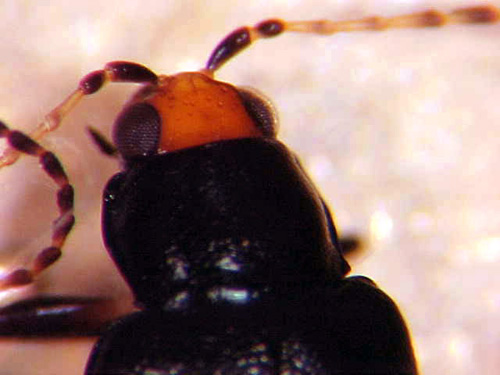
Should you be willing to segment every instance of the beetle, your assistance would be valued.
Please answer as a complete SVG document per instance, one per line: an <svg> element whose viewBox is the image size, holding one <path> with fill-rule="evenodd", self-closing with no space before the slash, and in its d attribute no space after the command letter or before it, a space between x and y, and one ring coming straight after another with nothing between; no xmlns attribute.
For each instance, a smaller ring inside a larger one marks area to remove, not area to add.
<svg viewBox="0 0 500 375"><path fill-rule="evenodd" d="M135 64L134 66L115 64L117 65L111 65L109 66L113 69L116 68L119 70L124 67L128 68L133 67L135 67ZM11 142L15 144L17 144L15 140L14 142L12 139L16 139L13 137L11 137ZM335 235L332 234L331 236L333 241L335 242L334 239L335 239ZM49 257L45 256L41 258L47 259L51 257ZM110 192L109 196L113 196L115 194L111 194ZM16 147L23 148L23 146L22 146L18 146ZM149 95L149 93L147 93L143 95ZM114 222L116 220L111 220L111 222ZM145 289L149 290L152 288L147 288ZM147 173L150 174L151 171ZM334 233L332 230L331 233ZM48 168L49 170L51 169L49 168ZM315 207L318 208L318 206ZM111 211L113 211L112 208ZM22 277L21 280L23 280ZM143 238L142 241L144 240ZM125 241L128 242L130 241ZM19 279L14 279L17 280ZM132 167L131 169L133 169ZM65 184L64 186L66 186ZM63 193L62 195L64 195ZM119 216L121 216L120 214ZM155 237L154 235L153 237ZM27 144L27 141L26 142ZM64 204L63 205L64 207ZM106 222L106 219L105 220ZM142 292L141 293L142 295ZM138 294L139 296L139 293Z"/></svg>

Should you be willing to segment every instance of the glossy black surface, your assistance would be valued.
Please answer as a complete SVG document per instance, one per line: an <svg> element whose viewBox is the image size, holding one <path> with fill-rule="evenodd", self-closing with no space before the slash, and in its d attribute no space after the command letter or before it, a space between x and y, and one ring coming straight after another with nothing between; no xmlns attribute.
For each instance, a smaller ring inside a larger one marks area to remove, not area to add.
<svg viewBox="0 0 500 375"><path fill-rule="evenodd" d="M192 314L166 313L152 310L136 313L121 320L101 339L95 348L87 369L87 374L219 374L229 375L256 374L415 374L415 363L406 328L397 308L387 295L378 289L367 278L357 277L343 280L335 286L304 284L296 288L295 293L276 300L257 309L230 310Z"/></svg>
<svg viewBox="0 0 500 375"><path fill-rule="evenodd" d="M264 296L277 292L294 284L316 280L321 282L340 280L349 269L339 252L336 238L332 239L321 199L293 156L282 144L273 139L250 138L215 143L168 154L135 159L127 170L115 176L108 185L104 196L103 231L107 246L133 291L138 302L144 307L165 308L181 293L189 293L191 298L203 300L194 303L211 303L207 296L213 288L223 287L244 288Z"/></svg>
<svg viewBox="0 0 500 375"><path fill-rule="evenodd" d="M119 320L98 342L89 361L86 374L158 374L299 374L416 374L415 360L407 329L396 305L368 279L363 277L344 278L350 268L341 255L334 225L328 209L293 154L281 143L273 139L254 138L218 142L167 154L127 159L125 169L110 180L104 194L103 233L107 247L134 294L141 311Z"/></svg>

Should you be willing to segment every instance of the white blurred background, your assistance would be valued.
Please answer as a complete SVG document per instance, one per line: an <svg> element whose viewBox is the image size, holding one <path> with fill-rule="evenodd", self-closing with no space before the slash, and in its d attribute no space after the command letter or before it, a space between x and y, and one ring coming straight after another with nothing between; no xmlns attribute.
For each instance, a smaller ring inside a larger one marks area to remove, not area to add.
<svg viewBox="0 0 500 375"><path fill-rule="evenodd" d="M341 232L359 234L365 241L365 252L354 261L354 272L370 276L398 302L407 319L413 335L422 374L497 374L500 367L500 278L498 270L500 255L500 196L496 165L500 157L500 45L500 25L484 26L453 26L437 30L404 30L319 37L292 34L260 42L221 69L217 77L235 84L256 87L273 99L281 119L281 138L300 156L334 210ZM342 20L378 14L389 16L435 7L444 10L483 3L475 0L419 0L241 1L121 0L74 2L61 1L3 0L0 12L0 47L3 55L0 67L0 118L15 128L29 130L73 89L81 77L92 70L100 69L107 61L123 59L144 63L157 72L168 74L202 67L214 46L232 29L271 17L297 20L323 18ZM99 155L83 129L90 124L108 133L114 118L133 87L116 85L87 100L57 132L46 138L43 144L58 153L77 189L77 226L66 244L64 257L32 287L0 295L2 305L39 293L117 296L129 301L127 291L102 246L99 225L100 196L104 184L116 168L115 162ZM17 164L0 172L0 266L7 270L25 262L50 241L50 224L56 216L54 184L41 172L35 159L25 157ZM92 341L83 340L0 340L0 375L82 374Z"/></svg>

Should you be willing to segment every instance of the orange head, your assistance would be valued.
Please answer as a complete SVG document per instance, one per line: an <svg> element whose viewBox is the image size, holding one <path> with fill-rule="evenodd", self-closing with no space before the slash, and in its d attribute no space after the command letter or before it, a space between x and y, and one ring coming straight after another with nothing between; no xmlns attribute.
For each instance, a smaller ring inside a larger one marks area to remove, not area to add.
<svg viewBox="0 0 500 375"><path fill-rule="evenodd" d="M267 100L246 89L239 89L226 83L214 80L206 72L190 72L167 76L160 76L156 84L146 86L137 93L122 112L115 123L114 141L123 157L169 152L219 141L240 138L275 136L276 119L272 109Z"/></svg>

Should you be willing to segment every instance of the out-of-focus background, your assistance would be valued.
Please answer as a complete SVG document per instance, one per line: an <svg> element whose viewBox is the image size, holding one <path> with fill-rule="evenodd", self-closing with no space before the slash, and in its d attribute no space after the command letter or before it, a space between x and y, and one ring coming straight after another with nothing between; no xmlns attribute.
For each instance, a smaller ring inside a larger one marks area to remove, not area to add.
<svg viewBox="0 0 500 375"><path fill-rule="evenodd" d="M500 272L500 196L496 165L500 157L500 25L484 26L453 26L436 30L402 30L373 33L342 34L330 37L291 35L260 42L221 69L217 77L235 84L256 87L273 99L281 120L281 138L299 155L335 212L340 231L359 234L365 241L364 253L353 261L354 273L368 275L397 300L410 325L422 374L496 374L500 365ZM443 10L485 3L472 0L351 0L307 1L293 0L239 1L121 0L74 2L61 1L3 1L0 11L0 47L3 55L0 70L0 118L16 128L29 130L73 89L82 76L112 60L132 60L146 64L154 70L166 74L201 68L215 45L232 29L270 17L298 20L324 18L343 20L378 14L389 16L435 7ZM64 257L32 287L0 295L1 305L41 293L117 296L129 301L127 290L107 256L101 241L99 225L100 198L104 183L117 168L114 161L104 158L95 150L83 128L91 124L108 134L114 117L134 87L115 85L85 101L60 129L42 142L59 155L77 189L77 226L66 244ZM35 159L27 157L0 172L0 265L5 271L25 262L50 241L50 223L56 216L54 184L41 172ZM81 374L93 341L83 340L0 340L0 375Z"/></svg>

